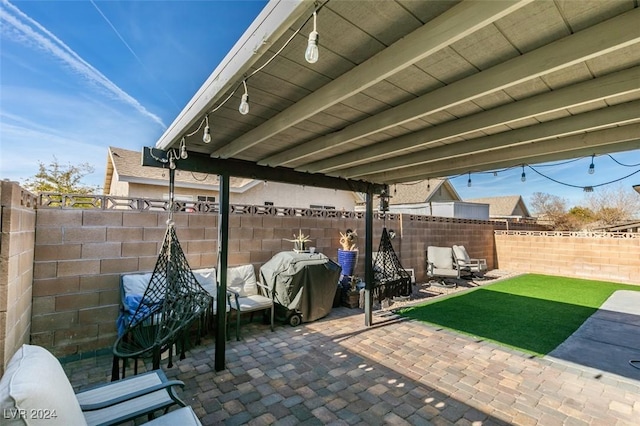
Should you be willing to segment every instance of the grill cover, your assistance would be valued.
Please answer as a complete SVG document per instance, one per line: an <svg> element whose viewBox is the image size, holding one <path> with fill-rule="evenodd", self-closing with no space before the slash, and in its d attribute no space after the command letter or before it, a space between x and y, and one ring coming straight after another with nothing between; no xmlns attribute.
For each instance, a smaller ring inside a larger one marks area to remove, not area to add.
<svg viewBox="0 0 640 426"><path fill-rule="evenodd" d="M301 314L303 322L309 322L322 318L328 314L332 308L338 281L342 268L322 253L299 253L288 251L277 254L260 268L261 281L275 292L274 301L290 311L296 311Z"/></svg>

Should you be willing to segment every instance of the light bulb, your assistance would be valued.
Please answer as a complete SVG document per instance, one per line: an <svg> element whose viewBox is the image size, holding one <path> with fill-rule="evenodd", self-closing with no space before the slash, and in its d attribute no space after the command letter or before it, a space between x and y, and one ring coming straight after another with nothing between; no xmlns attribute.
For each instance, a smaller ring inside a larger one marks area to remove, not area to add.
<svg viewBox="0 0 640 426"><path fill-rule="evenodd" d="M317 62L319 58L319 53L317 44L318 38L318 32L314 30L309 34L308 45L305 52L305 58L307 62L312 64Z"/></svg>
<svg viewBox="0 0 640 426"><path fill-rule="evenodd" d="M524 182L526 181L526 175L524 171L523 171L521 175L521 181Z"/></svg>
<svg viewBox="0 0 640 426"><path fill-rule="evenodd" d="M589 167L588 172L588 174L594 174L595 170L595 167L593 162L592 162Z"/></svg>
<svg viewBox="0 0 640 426"><path fill-rule="evenodd" d="M498 172L496 171L494 171L493 174L494 177L497 177L498 176Z"/></svg>
<svg viewBox="0 0 640 426"><path fill-rule="evenodd" d="M248 114L249 110L248 98L248 94L245 92L242 96L241 101L239 108L239 112L243 115L244 115Z"/></svg>
<svg viewBox="0 0 640 426"><path fill-rule="evenodd" d="M204 127L203 139L202 139L205 144L207 144L211 142L212 138L211 139L210 128L208 124Z"/></svg>
<svg viewBox="0 0 640 426"><path fill-rule="evenodd" d="M186 148L186 143L184 138L183 138L181 143L180 150L180 158L182 159L186 159L188 158L188 154Z"/></svg>
<svg viewBox="0 0 640 426"><path fill-rule="evenodd" d="M170 169L175 170L176 168L176 164L175 164L173 156L170 156L169 165Z"/></svg>
<svg viewBox="0 0 640 426"><path fill-rule="evenodd" d="M472 182L470 178L469 177L467 184L468 187L471 187L472 186Z"/></svg>

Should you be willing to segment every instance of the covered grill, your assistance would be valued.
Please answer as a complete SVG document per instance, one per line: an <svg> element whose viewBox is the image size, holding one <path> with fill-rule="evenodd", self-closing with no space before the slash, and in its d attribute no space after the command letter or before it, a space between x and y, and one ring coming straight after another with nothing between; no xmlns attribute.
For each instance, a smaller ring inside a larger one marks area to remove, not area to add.
<svg viewBox="0 0 640 426"><path fill-rule="evenodd" d="M288 251L277 254L260 268L261 281L270 288L274 295L274 300L277 306L286 311L287 321L293 326L298 325L301 321L308 322L322 318L330 312L333 304L341 267L326 256L320 253L299 253Z"/></svg>

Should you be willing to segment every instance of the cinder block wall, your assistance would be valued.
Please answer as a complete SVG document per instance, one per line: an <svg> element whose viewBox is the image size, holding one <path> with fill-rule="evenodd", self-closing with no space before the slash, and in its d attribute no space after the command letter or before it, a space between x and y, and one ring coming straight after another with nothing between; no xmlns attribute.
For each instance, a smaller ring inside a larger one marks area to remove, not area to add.
<svg viewBox="0 0 640 426"><path fill-rule="evenodd" d="M21 188L16 182L2 181L0 185L0 235L0 377L12 356L23 343L29 343L31 325L32 305L32 290L35 223L36 214L34 208L36 198L27 191Z"/></svg>
<svg viewBox="0 0 640 426"><path fill-rule="evenodd" d="M499 269L565 276L588 279L612 281L633 284L640 284L640 238L615 238L610 234L574 234L547 232L512 232L502 231L495 234L496 252Z"/></svg>

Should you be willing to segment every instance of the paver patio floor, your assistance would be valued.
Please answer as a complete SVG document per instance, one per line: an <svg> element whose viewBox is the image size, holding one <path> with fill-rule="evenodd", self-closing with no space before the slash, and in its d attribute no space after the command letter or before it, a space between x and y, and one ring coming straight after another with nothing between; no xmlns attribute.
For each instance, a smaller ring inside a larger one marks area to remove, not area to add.
<svg viewBox="0 0 640 426"><path fill-rule="evenodd" d="M214 370L214 341L210 338L188 352L185 360L177 361L172 368L163 367L169 377L183 380L186 385L180 396L194 408L204 425L264 425L331 424L492 425L496 424L541 425L634 425L640 418L640 382L611 374L596 374L581 366L532 357L527 354L428 325L391 316L374 318L374 326L365 328L363 311L335 307L326 318L294 328L280 323L272 333L267 326L256 321L243 327L243 341L227 341L226 369L220 372ZM76 389L110 379L111 356L101 356L65 364L65 369Z"/></svg>

